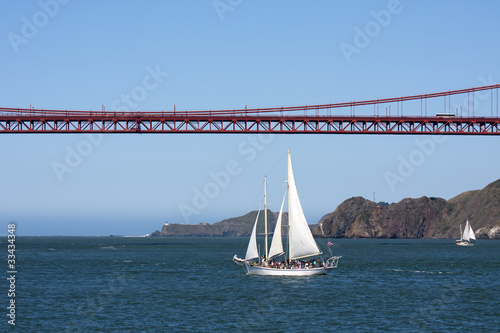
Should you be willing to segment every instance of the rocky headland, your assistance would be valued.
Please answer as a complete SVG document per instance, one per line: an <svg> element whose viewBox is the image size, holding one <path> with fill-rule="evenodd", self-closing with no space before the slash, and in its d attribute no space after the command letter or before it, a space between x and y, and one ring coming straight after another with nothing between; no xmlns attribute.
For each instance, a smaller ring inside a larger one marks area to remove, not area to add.
<svg viewBox="0 0 500 333"><path fill-rule="evenodd" d="M323 216L316 225L311 225L312 232L315 237L348 238L460 238L459 226L464 225L466 220L470 221L478 239L500 239L500 179L480 190L469 191L458 195L449 200L434 197L406 198L397 203L376 203L361 197L353 197L342 202L334 211ZM194 225L165 223L161 231L156 230L150 236L249 236L258 212L254 211L240 217L230 218L213 224L203 223ZM269 231L273 231L278 213L268 211ZM287 214L284 212L284 224L287 224ZM261 212L259 219L263 219L265 213ZM264 233L262 224L259 233Z"/></svg>

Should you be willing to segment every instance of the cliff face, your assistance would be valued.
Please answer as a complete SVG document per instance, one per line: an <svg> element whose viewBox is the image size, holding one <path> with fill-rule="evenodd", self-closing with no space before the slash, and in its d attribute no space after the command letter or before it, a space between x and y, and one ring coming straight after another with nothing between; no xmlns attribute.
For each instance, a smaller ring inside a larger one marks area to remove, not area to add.
<svg viewBox="0 0 500 333"><path fill-rule="evenodd" d="M446 226L451 226L445 237L451 237L455 235L459 235L459 224L455 221L463 221L469 219L478 238L493 238L500 239L500 179L486 186L483 190L477 191L471 191L463 193L453 198L448 201L450 212L450 218Z"/></svg>
<svg viewBox="0 0 500 333"><path fill-rule="evenodd" d="M360 197L356 197L346 200L333 212L324 216L313 231L314 235L319 237L352 238L460 238L459 227L464 225L467 219L471 222L477 238L500 238L500 179L486 186L483 190L465 192L447 201L441 198L423 197L416 199L404 199L400 202L385 206L381 206L373 202Z"/></svg>
<svg viewBox="0 0 500 333"><path fill-rule="evenodd" d="M437 223L442 217L446 204L445 199L424 197L416 199L404 199L398 203L385 206L381 206L373 202L360 197L355 197L345 201L333 212L324 216L313 231L314 236L321 236L339 238L428 238L432 237ZM324 232L323 236L320 226L321 225Z"/></svg>
<svg viewBox="0 0 500 333"><path fill-rule="evenodd" d="M314 236L321 237L344 238L460 238L460 225L464 226L468 218L478 238L489 239L500 239L500 179L480 190L465 192L447 201L441 198L425 197L414 199L407 198L391 205L381 205L360 197L354 197L346 200L338 206L335 211L324 216L316 226L312 226ZM170 224L165 224L161 231L155 231L151 236L249 236L252 230L257 213L254 211L240 217L230 218L214 224L205 223L196 225ZM273 232L278 214L268 210L268 233ZM258 234L264 234L263 220L265 214L261 211ZM284 224L288 224L288 214L284 213ZM287 232L284 228L282 234Z"/></svg>

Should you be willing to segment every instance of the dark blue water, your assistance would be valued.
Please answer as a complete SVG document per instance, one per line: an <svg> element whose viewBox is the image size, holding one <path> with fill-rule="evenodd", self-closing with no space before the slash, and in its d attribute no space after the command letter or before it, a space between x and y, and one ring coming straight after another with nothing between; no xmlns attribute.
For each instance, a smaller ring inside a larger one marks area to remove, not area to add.
<svg viewBox="0 0 500 333"><path fill-rule="evenodd" d="M487 332L499 331L500 323L500 241L478 241L476 247L456 247L451 240L334 240L335 255L342 255L338 269L326 276L294 278L248 276L231 260L234 254L244 255L248 239L242 238L162 238L64 237L17 237L16 329L25 332L324 332L432 332L466 331ZM7 306L8 284L2 280L3 310ZM3 311L0 331L11 329L7 322L7 309ZM6 241L2 238L2 247L7 258Z"/></svg>

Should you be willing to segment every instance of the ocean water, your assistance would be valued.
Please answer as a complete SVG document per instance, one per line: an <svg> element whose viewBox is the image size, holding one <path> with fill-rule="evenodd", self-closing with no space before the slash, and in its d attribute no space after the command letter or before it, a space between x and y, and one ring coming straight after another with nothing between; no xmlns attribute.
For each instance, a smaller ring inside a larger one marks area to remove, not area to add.
<svg viewBox="0 0 500 333"><path fill-rule="evenodd" d="M247 238L136 238L114 237L17 237L16 242L16 330L24 332L444 332L457 331L498 332L500 325L500 241L479 241L475 247L456 247L451 240L333 240L334 255L342 255L338 268L328 275L312 277L270 277L248 276L231 260L234 254L245 255ZM0 332L11 330L6 314L8 283L2 279L3 312ZM6 241L2 239L2 247L7 258ZM319 240L326 252L325 241Z"/></svg>

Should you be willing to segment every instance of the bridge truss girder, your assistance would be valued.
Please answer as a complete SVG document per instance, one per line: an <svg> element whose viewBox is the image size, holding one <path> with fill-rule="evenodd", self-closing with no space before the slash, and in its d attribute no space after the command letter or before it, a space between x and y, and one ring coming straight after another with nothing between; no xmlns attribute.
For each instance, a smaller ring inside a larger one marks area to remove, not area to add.
<svg viewBox="0 0 500 333"><path fill-rule="evenodd" d="M100 116L98 112L85 117L78 116L30 115L0 115L0 133L173 133L272 133L295 134L442 134L465 135L500 135L500 118L487 118L405 117L349 116L261 116L254 115L244 116L189 116L136 115L115 117L104 114Z"/></svg>

